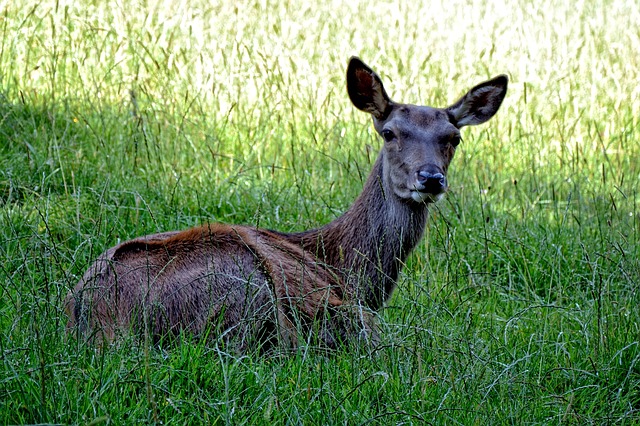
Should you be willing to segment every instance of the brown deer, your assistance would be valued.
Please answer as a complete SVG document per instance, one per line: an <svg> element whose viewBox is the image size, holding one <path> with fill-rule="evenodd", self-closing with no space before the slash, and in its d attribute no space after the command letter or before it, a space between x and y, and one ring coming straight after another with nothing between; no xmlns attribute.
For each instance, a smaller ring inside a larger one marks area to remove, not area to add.
<svg viewBox="0 0 640 426"><path fill-rule="evenodd" d="M503 75L477 85L454 104L444 109L396 103L389 98L378 75L358 58L352 57L347 68L347 87L350 98L355 107L372 115L374 127L384 140L384 144L360 195L344 214L325 226L300 233L289 234L247 226L211 224L182 231L160 233L130 240L108 249L92 264L65 301L70 325L91 341L110 342L122 333L132 332L151 337L156 342L185 334L217 339L241 352L253 347L264 349L277 344L295 347L306 340L331 348L352 337L375 338L375 314L391 296L400 270L406 258L422 237L430 204L440 199L448 188L447 169L461 140L460 128L486 122L497 112L506 94L508 78Z"/></svg>

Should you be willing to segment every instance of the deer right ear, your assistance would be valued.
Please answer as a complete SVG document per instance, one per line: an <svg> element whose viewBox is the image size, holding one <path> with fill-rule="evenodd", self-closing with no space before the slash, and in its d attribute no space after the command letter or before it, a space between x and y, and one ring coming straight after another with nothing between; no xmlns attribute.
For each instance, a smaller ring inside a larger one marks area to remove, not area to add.
<svg viewBox="0 0 640 426"><path fill-rule="evenodd" d="M377 74L363 62L358 58L354 56L350 60L347 70L347 88L350 99L356 108L369 113L375 118L379 120L386 118L390 112L392 103L385 90L381 80Z"/></svg>

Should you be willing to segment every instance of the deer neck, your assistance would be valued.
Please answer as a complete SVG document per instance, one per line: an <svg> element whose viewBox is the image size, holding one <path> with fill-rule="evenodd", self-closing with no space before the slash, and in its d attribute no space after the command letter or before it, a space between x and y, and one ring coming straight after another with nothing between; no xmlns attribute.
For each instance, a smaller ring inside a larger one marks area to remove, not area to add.
<svg viewBox="0 0 640 426"><path fill-rule="evenodd" d="M344 298L364 302L370 309L377 310L390 298L401 268L408 255L418 243L423 235L428 211L426 205L402 200L394 194L385 177L387 175L384 152L380 153L365 184L362 192L349 209L341 216L323 227L291 236L308 251L330 266L342 276Z"/></svg>

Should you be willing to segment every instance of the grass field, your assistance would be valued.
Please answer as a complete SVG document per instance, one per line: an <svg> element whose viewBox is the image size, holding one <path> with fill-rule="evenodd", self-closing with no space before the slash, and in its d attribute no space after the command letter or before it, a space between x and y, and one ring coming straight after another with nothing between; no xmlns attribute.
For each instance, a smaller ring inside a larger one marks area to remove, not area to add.
<svg viewBox="0 0 640 426"><path fill-rule="evenodd" d="M635 0L533 1L418 1L404 2L192 1L0 0L0 424L361 424L640 424L640 7ZM251 224L289 232L322 225L343 212L360 191L381 143L367 116L351 106L345 89L344 72L350 55L358 55L380 73L392 98L402 102L447 106L475 84L503 72L510 76L509 94L497 116L484 126L466 129L449 174L451 192L433 208L425 239L408 261L389 306L381 312L382 344L374 353L355 345L328 356L305 348L283 357L235 356L194 341L166 351L133 341L100 350L73 339L65 331L64 297L98 253L122 240L153 232L185 228L211 221Z"/></svg>

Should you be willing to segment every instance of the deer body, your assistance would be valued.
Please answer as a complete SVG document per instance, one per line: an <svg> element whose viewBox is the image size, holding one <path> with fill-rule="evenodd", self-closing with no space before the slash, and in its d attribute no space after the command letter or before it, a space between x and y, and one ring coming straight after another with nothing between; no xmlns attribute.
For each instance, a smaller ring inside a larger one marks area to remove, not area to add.
<svg viewBox="0 0 640 426"><path fill-rule="evenodd" d="M178 232L167 232L134 239L107 250L93 263L67 298L66 305L70 325L89 338L112 341L122 332L146 333L157 340L184 332L223 338L242 351L253 345L269 346L278 341L295 347L300 338L311 333L324 345L331 347L350 337L374 334L374 314L391 296L400 270L407 256L420 240L425 228L429 204L440 198L447 189L446 173L460 138L460 127L485 122L496 113L506 93L507 77L501 76L476 86L452 106L444 109L395 103L387 95L379 77L355 56L347 69L347 86L350 98L356 107L372 115L375 128L385 142L360 195L344 214L325 226L300 233L288 234L245 226L213 224Z"/></svg>

